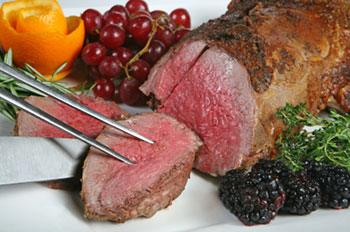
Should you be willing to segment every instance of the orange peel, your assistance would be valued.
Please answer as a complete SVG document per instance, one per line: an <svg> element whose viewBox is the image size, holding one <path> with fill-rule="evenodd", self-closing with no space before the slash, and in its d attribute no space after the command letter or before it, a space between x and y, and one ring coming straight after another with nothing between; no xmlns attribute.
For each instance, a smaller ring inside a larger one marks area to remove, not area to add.
<svg viewBox="0 0 350 232"><path fill-rule="evenodd" d="M71 72L73 63L78 56L82 48L84 42L85 32L84 24L81 18L76 16L64 17L63 12L61 8L56 0L19 0L11 2L4 2L0 10L0 43L6 52L11 48L13 52L13 60L17 66L22 67L27 63L44 75L49 77L56 69L66 62L67 64L62 71L55 76L55 80L59 80L67 75Z"/></svg>

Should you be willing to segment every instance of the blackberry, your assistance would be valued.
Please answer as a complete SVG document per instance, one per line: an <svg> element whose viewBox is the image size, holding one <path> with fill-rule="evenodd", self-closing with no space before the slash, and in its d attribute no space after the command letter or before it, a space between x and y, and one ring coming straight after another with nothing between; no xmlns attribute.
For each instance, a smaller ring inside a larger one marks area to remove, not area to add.
<svg viewBox="0 0 350 232"><path fill-rule="evenodd" d="M307 171L310 176L314 176L318 174L317 173L321 172L325 167L325 165L321 163L316 161L317 160L306 160L304 164L304 167L306 171Z"/></svg>
<svg viewBox="0 0 350 232"><path fill-rule="evenodd" d="M245 174L240 170L231 170L222 179L219 189L219 196L227 209L236 216L237 216L240 221L246 225L265 224L270 222L275 217L277 212L282 206L285 200L285 193L282 186L277 178L275 178L270 175L263 172L252 172Z"/></svg>
<svg viewBox="0 0 350 232"><path fill-rule="evenodd" d="M320 190L317 182L313 181L307 176L305 172L294 173L287 168L281 161L264 159L262 159L252 167L252 172L262 171L280 179L286 193L286 200L284 205L283 210L293 214L303 215L308 214L315 210L319 208L321 199L320 194Z"/></svg>
<svg viewBox="0 0 350 232"><path fill-rule="evenodd" d="M233 201L233 194L236 190L237 188L237 184L240 180L244 178L244 175L243 170L232 170L228 172L227 172L225 176L221 179L221 181L219 189L219 196L222 201L224 205L229 210L231 206Z"/></svg>
<svg viewBox="0 0 350 232"><path fill-rule="evenodd" d="M320 189L318 183L307 176L305 171L302 171L298 173L291 173L286 177L283 178L282 183L286 192L286 200L284 205L283 210L288 212L292 214L303 215L309 214L314 211L320 207L321 198Z"/></svg>
<svg viewBox="0 0 350 232"><path fill-rule="evenodd" d="M280 180L289 175L291 172L286 165L285 166L283 162L277 160L261 159L260 159L258 163L255 164L252 168L252 172L263 171L266 173L279 178Z"/></svg>
<svg viewBox="0 0 350 232"><path fill-rule="evenodd" d="M346 168L338 166L330 165L324 165L316 161L313 160L305 162L305 167L309 175L319 183L321 192L321 202L322 206L333 208L348 208L350 203L350 173Z"/></svg>

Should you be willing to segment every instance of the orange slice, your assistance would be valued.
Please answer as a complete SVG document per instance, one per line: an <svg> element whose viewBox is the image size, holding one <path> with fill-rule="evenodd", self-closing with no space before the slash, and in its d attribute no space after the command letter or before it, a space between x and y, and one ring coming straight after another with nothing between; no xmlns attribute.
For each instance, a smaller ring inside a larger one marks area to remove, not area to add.
<svg viewBox="0 0 350 232"><path fill-rule="evenodd" d="M83 22L78 16L73 16L65 18L62 10L56 0L18 0L11 2L7 2L3 4L0 10L0 43L5 51L12 47L14 61L17 66L24 67L25 63L28 63L44 75L50 76L58 67L67 62L65 68L54 78L57 80L62 78L71 72L72 64L79 54L84 42L85 31Z"/></svg>
<svg viewBox="0 0 350 232"><path fill-rule="evenodd" d="M17 19L16 28L17 33L28 33L35 34L45 32L54 32L63 34L67 34L68 30L66 20L62 12L55 9L51 9L46 7L32 7L26 8L21 10Z"/></svg>

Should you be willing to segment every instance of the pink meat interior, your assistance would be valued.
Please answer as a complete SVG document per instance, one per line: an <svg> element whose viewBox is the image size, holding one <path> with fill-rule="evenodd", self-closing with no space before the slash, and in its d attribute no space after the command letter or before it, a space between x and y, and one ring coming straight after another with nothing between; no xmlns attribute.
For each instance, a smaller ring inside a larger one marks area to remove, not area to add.
<svg viewBox="0 0 350 232"><path fill-rule="evenodd" d="M102 130L105 124L77 110L70 107L65 104L50 98L39 97L31 96L26 99L26 101L53 116L91 137L95 138ZM71 138L71 136L52 126L26 113L22 112L19 118L20 122L18 122L19 128L19 135L24 136L56 137ZM90 97L85 95L75 96L72 95L71 97L83 104L106 116L117 120L128 114L116 104L110 101L106 101L101 98Z"/></svg>
<svg viewBox="0 0 350 232"><path fill-rule="evenodd" d="M192 166L195 152L201 144L195 134L183 124L166 115L157 113L146 113L133 117L120 123L152 140L156 143L152 145L129 136L113 128L108 127L99 135L98 140L109 146L114 150L133 161L135 165L128 165L114 158L111 158L94 149L90 150L86 163L83 176L84 180L83 190L87 201L88 207L97 208L103 213L105 208L111 208L120 205L126 204L127 199L132 199L134 195L143 194L158 184L159 180L167 176L175 164L179 164L186 161L191 160L189 165Z"/></svg>
<svg viewBox="0 0 350 232"><path fill-rule="evenodd" d="M195 163L195 167L202 171L210 173L216 173L222 175L227 171L240 165L243 156L248 155L252 147L255 105L255 101L250 88L248 74L242 65L218 48L213 47L205 51L196 62L189 72L185 76L162 106L158 107L158 111L172 116L184 123L196 132L201 138L204 143L203 149L199 154Z"/></svg>
<svg viewBox="0 0 350 232"><path fill-rule="evenodd" d="M147 95L149 95L151 91L159 101L162 102L170 95L174 88L188 71L192 66L205 48L207 44L203 41L195 41L186 43L169 52L164 56L161 59L157 64L157 68L152 69L150 74L146 83L140 87L141 91Z"/></svg>

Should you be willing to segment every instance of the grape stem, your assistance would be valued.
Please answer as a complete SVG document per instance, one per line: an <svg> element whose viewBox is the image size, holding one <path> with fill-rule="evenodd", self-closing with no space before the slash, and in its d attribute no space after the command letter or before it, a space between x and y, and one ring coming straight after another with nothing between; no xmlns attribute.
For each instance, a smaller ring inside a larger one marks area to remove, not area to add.
<svg viewBox="0 0 350 232"><path fill-rule="evenodd" d="M160 17L154 20L155 19L151 19L152 23L152 32L146 44L143 49L142 49L131 59L130 60L123 68L125 72L127 80L131 80L132 78L129 73L130 70L131 72L131 69L129 69L130 65L137 60L144 54L148 51L149 47L154 36L156 32L158 24L158 22L161 18L163 16L160 16Z"/></svg>

